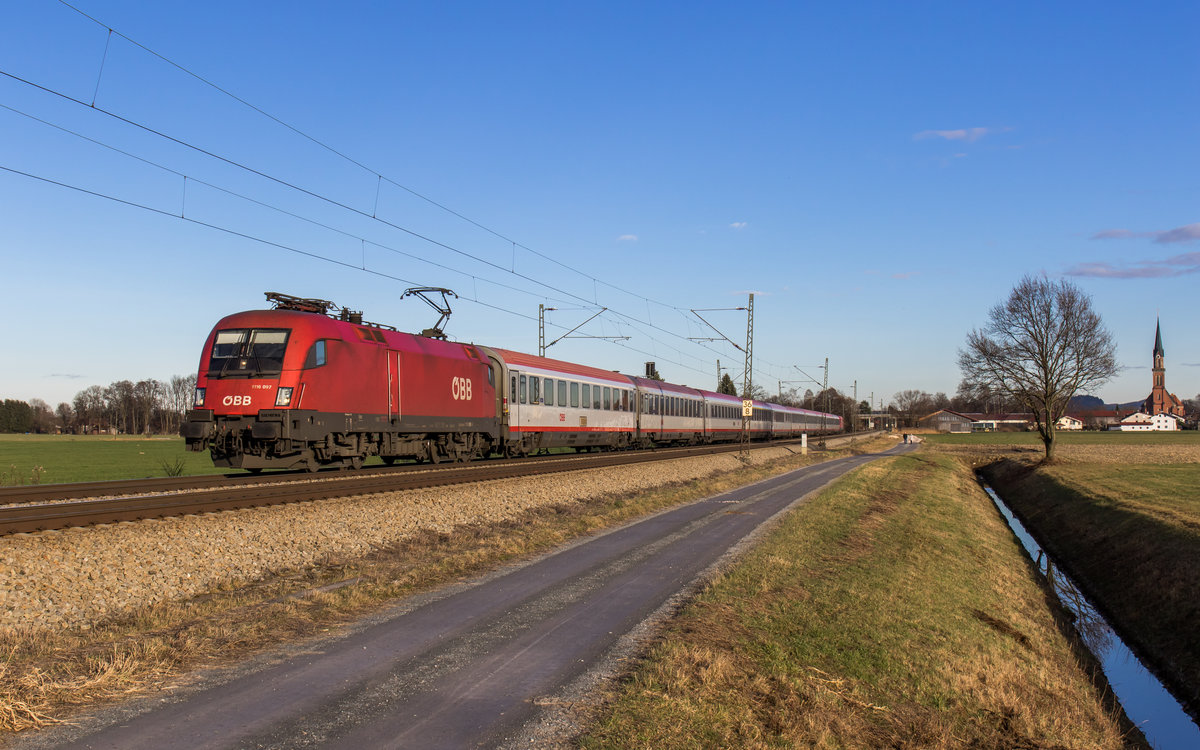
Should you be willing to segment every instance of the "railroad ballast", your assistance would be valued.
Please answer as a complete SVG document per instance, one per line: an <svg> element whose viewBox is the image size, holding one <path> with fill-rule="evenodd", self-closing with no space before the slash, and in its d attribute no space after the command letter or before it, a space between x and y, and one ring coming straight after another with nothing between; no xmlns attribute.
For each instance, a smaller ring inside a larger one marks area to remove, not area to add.
<svg viewBox="0 0 1200 750"><path fill-rule="evenodd" d="M265 468L359 467L368 456L378 455L389 464L403 457L423 461L469 460L497 453L515 457L554 447L573 447L579 450L738 441L742 433L742 402L735 397L527 354L400 332L391 327L362 321L362 315L325 301L267 293L274 309L240 312L221 319L207 338L201 354L194 405L180 431L190 451L210 450L215 465L256 471ZM840 432L843 420L836 415L754 401L749 436L756 440Z"/></svg>

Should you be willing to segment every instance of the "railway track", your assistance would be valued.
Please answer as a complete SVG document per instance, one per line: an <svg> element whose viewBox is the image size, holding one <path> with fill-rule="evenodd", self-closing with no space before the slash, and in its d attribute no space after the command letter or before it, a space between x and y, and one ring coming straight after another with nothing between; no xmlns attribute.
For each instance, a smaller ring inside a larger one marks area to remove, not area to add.
<svg viewBox="0 0 1200 750"><path fill-rule="evenodd" d="M427 464L379 468L365 471L331 473L326 477L306 473L235 477L226 475L5 488L0 494L0 503L23 503L0 508L0 536L99 524L213 512L358 495L536 475L737 451L738 444L673 448L645 451L574 455L555 455L538 458L462 464L434 467ZM789 445L800 441L781 441L773 445ZM85 501L74 498L109 496Z"/></svg>

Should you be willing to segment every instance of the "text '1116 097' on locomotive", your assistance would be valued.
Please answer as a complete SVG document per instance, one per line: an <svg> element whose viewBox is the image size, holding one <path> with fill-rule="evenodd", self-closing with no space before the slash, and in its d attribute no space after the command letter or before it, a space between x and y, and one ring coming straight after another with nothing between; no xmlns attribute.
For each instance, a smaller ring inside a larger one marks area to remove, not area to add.
<svg viewBox="0 0 1200 750"><path fill-rule="evenodd" d="M743 401L735 397L527 354L400 332L391 327L362 321L362 315L327 302L268 293L274 309L240 312L221 319L206 340L200 361L195 401L181 430L190 451L210 450L215 466L256 470L270 468L360 467L365 459L376 454L389 464L401 459L436 462L463 461L499 453L509 456L529 455L548 448L615 449L736 441L742 438ZM750 438L757 440L842 431L842 419L835 415L755 401L750 419Z"/></svg>

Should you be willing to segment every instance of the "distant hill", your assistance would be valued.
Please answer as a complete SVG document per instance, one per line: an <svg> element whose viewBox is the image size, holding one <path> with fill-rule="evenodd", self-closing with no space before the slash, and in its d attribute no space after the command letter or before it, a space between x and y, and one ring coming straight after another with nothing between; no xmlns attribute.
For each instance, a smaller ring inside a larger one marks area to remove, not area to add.
<svg viewBox="0 0 1200 750"><path fill-rule="evenodd" d="M1071 398L1068 407L1068 411L1085 410L1097 410L1130 411L1135 410L1141 407L1143 403L1141 400L1118 404L1107 404L1099 397L1088 395L1079 395Z"/></svg>

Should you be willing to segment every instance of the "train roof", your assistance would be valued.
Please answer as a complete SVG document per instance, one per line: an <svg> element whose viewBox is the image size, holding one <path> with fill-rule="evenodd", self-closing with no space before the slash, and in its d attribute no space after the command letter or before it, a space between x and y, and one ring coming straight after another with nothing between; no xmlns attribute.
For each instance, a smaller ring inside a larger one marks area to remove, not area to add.
<svg viewBox="0 0 1200 750"><path fill-rule="evenodd" d="M508 366L520 368L535 368L540 370L605 380L620 383L624 385L632 385L634 379L627 375L614 371L508 350L491 347L486 348L500 356Z"/></svg>
<svg viewBox="0 0 1200 750"><path fill-rule="evenodd" d="M481 347L473 344L425 337L374 324L340 319L312 312L282 309L243 311L226 316L219 320L213 330L234 327L286 327L297 333L314 338L328 338L337 337L349 342L360 342L383 345L397 351L416 354L432 354L445 357L464 357L486 363Z"/></svg>
<svg viewBox="0 0 1200 750"><path fill-rule="evenodd" d="M703 390L662 381L640 377L632 377L631 380L639 387L654 389L659 389L664 392L685 394L689 396L702 396L707 395Z"/></svg>

